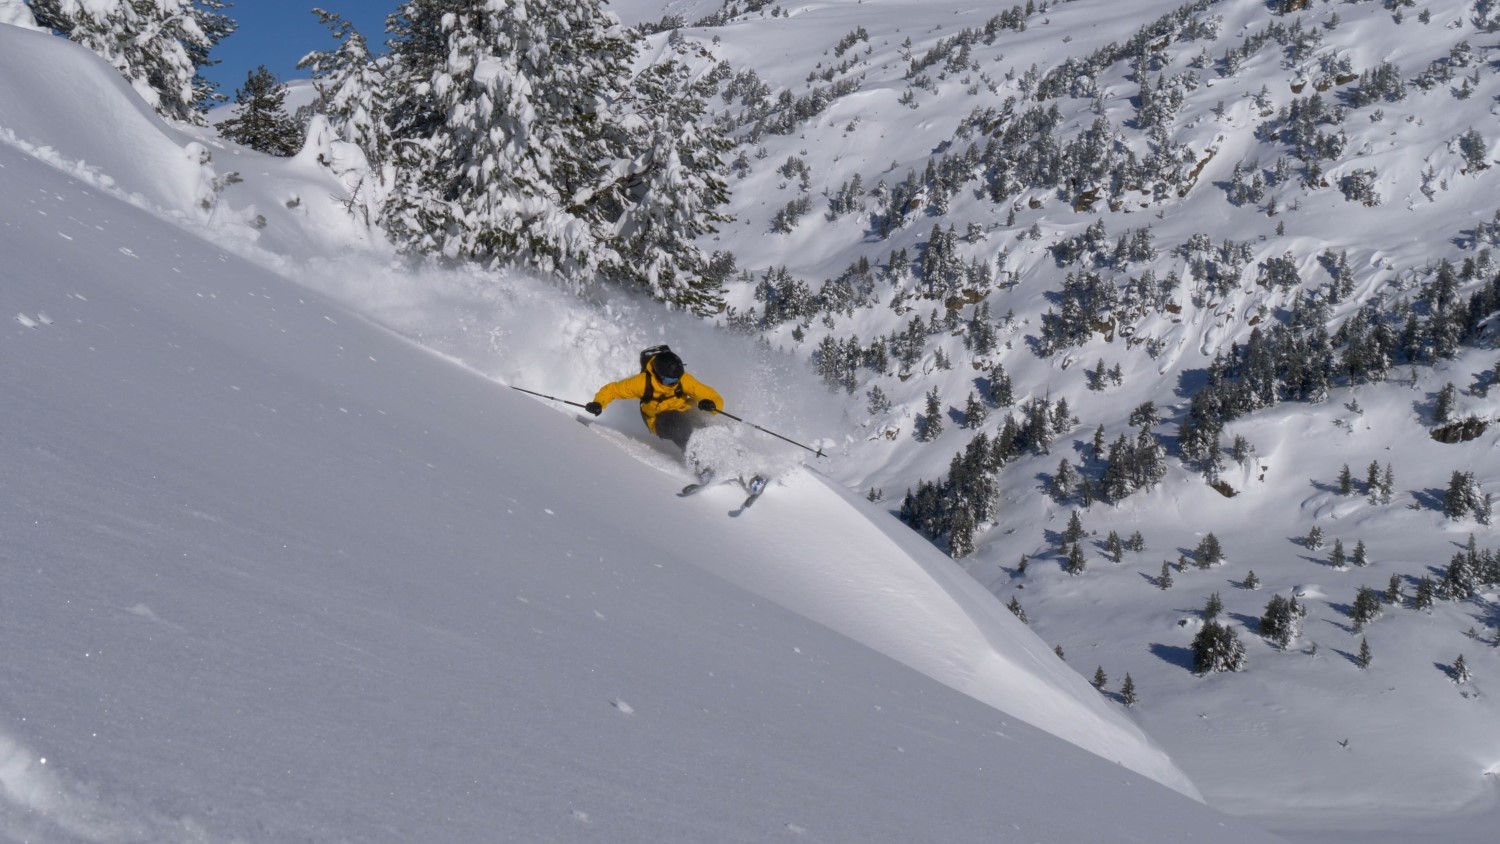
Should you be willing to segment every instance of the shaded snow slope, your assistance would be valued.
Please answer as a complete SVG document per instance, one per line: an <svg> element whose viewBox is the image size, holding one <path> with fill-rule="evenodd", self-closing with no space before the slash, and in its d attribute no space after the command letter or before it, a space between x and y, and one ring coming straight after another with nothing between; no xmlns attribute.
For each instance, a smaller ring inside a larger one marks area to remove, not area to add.
<svg viewBox="0 0 1500 844"><path fill-rule="evenodd" d="M774 486L747 515L724 524L713 516L738 507L743 494L738 485L707 490L687 503L695 516L679 523L685 537L696 536L720 549L700 562L706 568L866 644L1003 711L1192 795L1198 792L1167 757L1077 674L949 559L894 520L820 475L801 472Z"/></svg>
<svg viewBox="0 0 1500 844"><path fill-rule="evenodd" d="M690 542L661 515L679 512L674 477L640 466L609 443L304 291L3 146L0 150L0 253L6 256L0 308L13 315L0 332L0 445L6 470L0 506L0 622L8 645L0 701L0 837L40 841L364 840L838 841L993 840L998 829L1050 840L1270 840L1125 770L1075 749L704 571L708 512L687 520Z"/></svg>

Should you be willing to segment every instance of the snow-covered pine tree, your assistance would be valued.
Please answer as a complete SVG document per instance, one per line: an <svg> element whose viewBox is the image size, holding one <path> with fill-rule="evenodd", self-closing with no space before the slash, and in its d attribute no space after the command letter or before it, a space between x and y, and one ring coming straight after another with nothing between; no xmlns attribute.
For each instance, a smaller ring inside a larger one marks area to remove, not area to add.
<svg viewBox="0 0 1500 844"><path fill-rule="evenodd" d="M975 551L974 536L976 528L975 518L972 509L967 502L961 501L954 507L951 518L949 538L949 555L956 560L970 555Z"/></svg>
<svg viewBox="0 0 1500 844"><path fill-rule="evenodd" d="M1059 502L1065 502L1072 496L1073 492L1079 481L1079 474L1067 458L1062 458L1056 471L1049 482L1049 491L1053 498Z"/></svg>
<svg viewBox="0 0 1500 844"><path fill-rule="evenodd" d="M1427 575L1423 575L1418 581L1412 604L1412 609L1423 610L1430 610L1434 606L1436 590L1434 581Z"/></svg>
<svg viewBox="0 0 1500 844"><path fill-rule="evenodd" d="M1237 672L1243 670L1246 664L1245 650L1233 628L1211 621L1203 626L1192 643L1194 673L1199 675L1229 671Z"/></svg>
<svg viewBox="0 0 1500 844"><path fill-rule="evenodd" d="M244 86L236 91L235 100L239 108L235 116L219 123L217 127L222 137L263 153L288 158L300 150L303 140L303 131L296 121L284 111L286 88L264 64L248 73Z"/></svg>
<svg viewBox="0 0 1500 844"><path fill-rule="evenodd" d="M1321 527L1315 524L1310 529L1303 541L1304 546L1315 551L1322 548L1324 543L1324 535Z"/></svg>
<svg viewBox="0 0 1500 844"><path fill-rule="evenodd" d="M366 38L339 15L316 8L314 12L339 44L333 51L312 51L299 61L298 68L311 72L317 97L313 107L315 112L324 115L338 138L359 148L376 174L389 157L390 137L386 119L390 106L386 75L390 62L372 57Z"/></svg>
<svg viewBox="0 0 1500 844"><path fill-rule="evenodd" d="M1195 549L1194 554L1199 568L1207 569L1223 561L1224 553L1220 542L1213 532L1208 532Z"/></svg>
<svg viewBox="0 0 1500 844"><path fill-rule="evenodd" d="M1372 661L1372 653L1368 641L1366 637L1362 637L1359 651L1356 660L1356 664L1362 669L1367 669L1370 665Z"/></svg>
<svg viewBox="0 0 1500 844"><path fill-rule="evenodd" d="M1333 547L1329 557L1329 563L1335 570L1343 570L1347 568L1348 559L1341 539L1335 538Z"/></svg>
<svg viewBox="0 0 1500 844"><path fill-rule="evenodd" d="M634 78L623 103L628 146L634 154L610 189L617 211L603 207L605 221L613 226L610 236L620 260L604 266L605 276L624 286L644 288L657 299L706 315L722 307L723 290L705 270L707 258L695 242L699 236L717 231L716 225L730 219L718 209L728 201L727 166L722 156L732 145L713 121L705 120L707 98L714 90L709 77L697 76L684 64L673 58L646 66Z"/></svg>
<svg viewBox="0 0 1500 844"><path fill-rule="evenodd" d="M975 429L982 426L988 415L988 409L986 405L980 398L976 391L971 390L965 404L963 426L968 429Z"/></svg>
<svg viewBox="0 0 1500 844"><path fill-rule="evenodd" d="M1098 666L1091 682L1096 689L1102 692L1106 689L1108 682L1108 678L1102 666Z"/></svg>
<svg viewBox="0 0 1500 844"><path fill-rule="evenodd" d="M1399 605L1403 597L1401 590L1401 579L1399 574L1392 574L1388 582L1388 586L1383 594L1383 599L1385 603L1393 605Z"/></svg>
<svg viewBox="0 0 1500 844"><path fill-rule="evenodd" d="M38 23L95 52L116 68L160 115L181 121L200 124L205 122L198 107L216 99L212 84L199 77L198 68L213 63L208 57L212 47L235 30L234 22L218 11L228 6L227 0L32 0L31 6Z"/></svg>
<svg viewBox="0 0 1500 844"><path fill-rule="evenodd" d="M1139 700L1137 690L1131 675L1127 673L1122 683L1119 694L1121 702L1128 707L1136 704Z"/></svg>
<svg viewBox="0 0 1500 844"><path fill-rule="evenodd" d="M1074 509L1071 514L1069 521L1061 537L1063 545L1078 543L1085 535L1085 529L1082 523L1078 510Z"/></svg>
<svg viewBox="0 0 1500 844"><path fill-rule="evenodd" d="M1020 604L1017 598L1013 596L1006 607L1024 624L1029 624L1028 618L1024 610Z"/></svg>
<svg viewBox="0 0 1500 844"><path fill-rule="evenodd" d="M1367 587L1360 587L1352 606L1350 614L1355 632L1360 632L1367 623L1376 619L1382 614L1382 603L1379 592Z"/></svg>
<svg viewBox="0 0 1500 844"><path fill-rule="evenodd" d="M1066 558L1065 570L1069 575L1078 576L1084 573L1087 568L1086 560L1081 541L1073 544Z"/></svg>
<svg viewBox="0 0 1500 844"><path fill-rule="evenodd" d="M1163 561L1157 583L1158 587L1163 590L1170 589L1173 584L1173 580L1171 572L1171 564L1167 561Z"/></svg>
<svg viewBox="0 0 1500 844"><path fill-rule="evenodd" d="M1223 609L1223 602L1218 592L1213 592L1207 600L1203 611L1202 616L1205 621L1215 621Z"/></svg>
<svg viewBox="0 0 1500 844"><path fill-rule="evenodd" d="M943 432L942 409L941 399L938 386L934 386L926 395L924 411L917 429L918 440L924 442L932 442Z"/></svg>
<svg viewBox="0 0 1500 844"><path fill-rule="evenodd" d="M1464 656L1460 654L1453 663L1451 675L1453 680L1456 684L1463 685L1471 680L1472 676Z"/></svg>
<svg viewBox="0 0 1500 844"><path fill-rule="evenodd" d="M1124 544L1116 531L1111 530L1106 540L1106 549L1111 561L1118 564L1122 562L1125 549Z"/></svg>
<svg viewBox="0 0 1500 844"><path fill-rule="evenodd" d="M1285 649L1300 635L1305 611L1293 598L1288 599L1276 594L1270 599L1259 622L1258 633L1269 642Z"/></svg>
<svg viewBox="0 0 1500 844"><path fill-rule="evenodd" d="M600 271L617 269L623 257L611 247L610 230L623 214L626 201L650 201L624 192L625 162L633 160L632 134L614 110L624 88L634 47L597 0L405 0L387 21L392 62L390 114L393 181L379 221L402 250L451 258L513 263L531 267L582 288Z"/></svg>

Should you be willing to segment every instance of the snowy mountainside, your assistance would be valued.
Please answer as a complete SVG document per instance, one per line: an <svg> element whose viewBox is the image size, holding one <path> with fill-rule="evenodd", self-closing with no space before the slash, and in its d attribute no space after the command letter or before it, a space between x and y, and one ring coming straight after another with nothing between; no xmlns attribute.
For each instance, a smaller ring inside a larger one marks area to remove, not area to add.
<svg viewBox="0 0 1500 844"><path fill-rule="evenodd" d="M313 283L347 294L371 277L329 279L359 241L311 224L266 246L279 225L337 199L298 161L262 160L208 210L181 188L204 174L153 165L196 141L168 132L141 135L141 156L86 160L138 111L128 90L88 101L88 110L40 109L27 97L68 105L41 83L91 73L98 60L69 45L0 26L1 250L7 257L4 390L7 491L0 527L7 573L0 622L16 645L0 695L0 823L18 840L478 840L501 833L523 840L761 840L784 833L826 840L985 840L1004 825L1030 836L1092 841L1130 828L1188 839L1271 840L1119 767L1139 770L1191 795L1194 789L1164 754L934 549L815 475L792 473L743 520L728 521L719 489L684 503L671 496L683 474L620 418L584 425L408 342L473 277L457 274L414 315L411 289L365 303L407 336L384 331L307 288ZM586 327L562 335L579 344L630 308L600 314L519 277L495 301L481 353L514 349L505 366L566 379L520 340L539 313ZM234 188L274 192L302 177L302 206L267 205L264 225L233 204ZM733 344L714 350L704 335L705 363L744 358ZM345 274L382 266L378 253L350 259ZM1067 746L1024 720L1093 748L1108 761ZM1087 799L1070 809L1065 792L1083 783Z"/></svg>
<svg viewBox="0 0 1500 844"><path fill-rule="evenodd" d="M1500 549L1492 518L1443 515L1452 475L1466 472L1482 496L1500 489L1495 317L1479 311L1458 348L1332 380L1322 401L1280 400L1226 420L1213 469L1183 455L1181 428L1215 364L1281 323L1308 337L1381 318L1431 317L1430 302L1486 295L1494 286L1496 27L1494 3L1087 0L1010 4L871 1L785 3L678 33L725 63L717 118L735 137L733 222L706 242L739 259L725 322L818 364L852 403L860 437L833 474L899 508L903 493L948 476L980 432L993 439L1031 402L1066 400L1071 417L1049 446L1015 455L995 474L996 502L962 560L981 584L1025 610L1033 627L1083 673L1104 668L1112 696L1127 673L1146 694L1134 710L1219 806L1311 835L1383 833L1402 842L1434 823L1433 840L1487 840L1496 810L1500 744L1494 700L1481 688L1454 682L1460 654L1478 679L1500 670L1498 586L1413 611L1422 580L1442 581L1457 553ZM1164 476L1113 504L1050 491L1064 462L1100 489L1107 462L1092 440L1136 439L1134 413L1151 401L1161 417L1149 432L1168 454ZM1246 672L1194 677L1190 646L1214 595L1249 652ZM1272 595L1298 596L1309 612L1301 637L1287 649L1263 641L1259 621ZM1447 389L1454 419L1474 416L1479 435L1453 444L1432 438ZM1075 510L1084 522L1086 571L1070 576L1061 537ZM1368 625L1352 619L1359 589L1389 590L1400 596ZM1106 535L1138 533L1147 548L1110 563ZM1194 550L1212 533L1226 549L1225 562L1200 571ZM1364 482L1370 464L1395 476L1395 489L1381 497ZM1102 288L1130 304L1080 319ZM990 396L996 364L1009 376L1013 396L1001 407ZM966 400L980 399L989 418L966 431ZM895 358L915 335L910 361L872 363L877 344ZM932 395L943 433L922 442ZM1367 545L1367 566L1336 562L1340 552ZM1176 582L1158 589L1163 562ZM1375 657L1359 667L1362 639Z"/></svg>

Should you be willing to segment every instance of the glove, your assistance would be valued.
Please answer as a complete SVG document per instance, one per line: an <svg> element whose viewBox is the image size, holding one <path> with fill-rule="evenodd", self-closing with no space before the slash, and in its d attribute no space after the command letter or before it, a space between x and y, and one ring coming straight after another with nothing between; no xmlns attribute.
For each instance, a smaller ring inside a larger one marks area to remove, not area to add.
<svg viewBox="0 0 1500 844"><path fill-rule="evenodd" d="M599 416L602 412L603 408L600 403L591 401L585 405L585 410L592 415Z"/></svg>
<svg viewBox="0 0 1500 844"><path fill-rule="evenodd" d="M711 399L702 399L698 405L698 409L707 412L717 412L718 409L715 404Z"/></svg>

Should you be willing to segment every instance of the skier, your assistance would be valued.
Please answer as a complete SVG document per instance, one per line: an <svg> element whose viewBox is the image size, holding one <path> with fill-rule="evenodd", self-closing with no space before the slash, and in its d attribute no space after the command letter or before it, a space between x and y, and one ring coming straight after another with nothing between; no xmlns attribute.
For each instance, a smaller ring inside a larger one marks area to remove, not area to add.
<svg viewBox="0 0 1500 844"><path fill-rule="evenodd" d="M642 418L650 431L659 437L674 442L685 451L690 437L697 426L689 413L693 409L716 414L723 406L723 398L719 393L687 373L680 358L664 344L641 352L642 371L636 375L605 385L584 408L596 417L615 399L639 399Z"/></svg>

